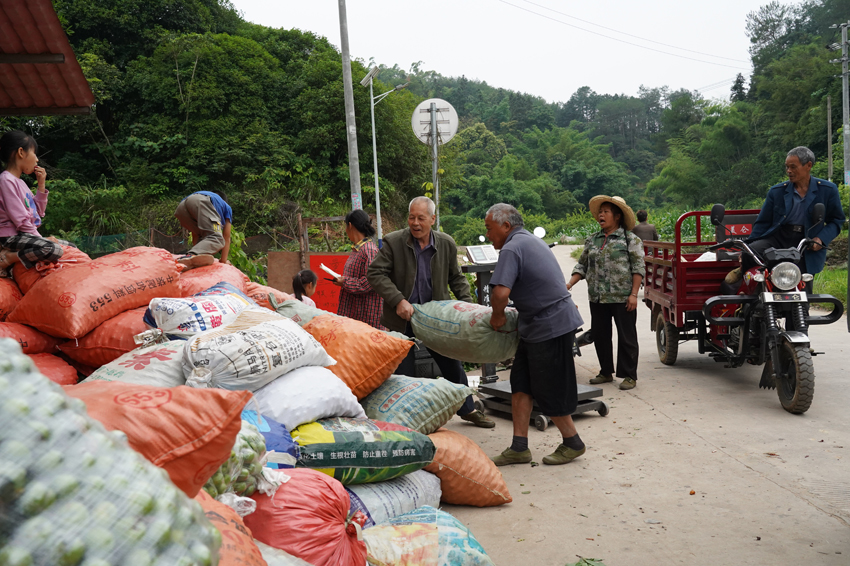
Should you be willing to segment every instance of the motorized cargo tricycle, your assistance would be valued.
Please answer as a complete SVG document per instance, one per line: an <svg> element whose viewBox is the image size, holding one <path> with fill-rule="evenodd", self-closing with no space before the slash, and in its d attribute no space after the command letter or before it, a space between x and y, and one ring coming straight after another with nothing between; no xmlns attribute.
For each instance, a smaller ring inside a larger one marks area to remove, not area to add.
<svg viewBox="0 0 850 566"><path fill-rule="evenodd" d="M661 363L675 365L680 342L695 340L700 353L705 353L728 368L736 368L746 364L764 366L759 387L777 390L781 405L786 411L799 414L809 409L813 399L815 374L812 357L818 354L810 345L808 326L835 323L843 313L843 304L833 296L806 292L813 276L802 272L797 264L807 248L814 242L806 235L795 248L783 249L770 248L760 257L743 241L751 232L758 210L724 210L723 205L717 205L710 211L695 211L684 214L676 221L674 242L644 241L646 268L644 303L652 310L651 329L655 332L658 353ZM740 263L740 257L745 254L752 258L753 267L736 277L727 277ZM693 241L682 241L683 225L697 225ZM704 220L709 218L715 227L714 238L704 236ZM808 311L811 304L832 306L828 313L816 314ZM815 205L812 225L823 221L823 205Z"/></svg>

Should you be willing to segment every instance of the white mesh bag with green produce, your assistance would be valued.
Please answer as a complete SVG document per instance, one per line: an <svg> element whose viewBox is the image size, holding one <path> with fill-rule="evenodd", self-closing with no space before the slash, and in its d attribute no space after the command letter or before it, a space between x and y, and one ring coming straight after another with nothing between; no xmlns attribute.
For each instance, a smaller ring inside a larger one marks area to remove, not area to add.
<svg viewBox="0 0 850 566"><path fill-rule="evenodd" d="M228 460L221 466L206 483L203 488L210 496L228 504L233 508L228 499L221 500L221 496L232 493L238 496L249 497L259 490L271 496L278 485L286 481L287 476L280 472L265 467L267 456L265 438L253 424L243 420L242 426Z"/></svg>
<svg viewBox="0 0 850 566"><path fill-rule="evenodd" d="M152 465L128 446L123 433L106 431L101 424L88 416L83 402L67 397L60 388L38 373L13 340L0 340L0 516L0 565L73 565L100 566L148 564L167 564L193 566L217 565L221 536L206 518L200 505L187 497L169 479L165 471Z"/></svg>

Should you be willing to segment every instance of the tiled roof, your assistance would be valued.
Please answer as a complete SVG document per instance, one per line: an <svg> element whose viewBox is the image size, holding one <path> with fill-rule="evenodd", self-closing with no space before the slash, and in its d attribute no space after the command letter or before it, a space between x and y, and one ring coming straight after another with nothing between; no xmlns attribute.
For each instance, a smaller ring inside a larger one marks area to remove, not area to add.
<svg viewBox="0 0 850 566"><path fill-rule="evenodd" d="M80 114L89 113L94 102L94 96L83 74L50 0L0 0L0 115L27 115Z"/></svg>

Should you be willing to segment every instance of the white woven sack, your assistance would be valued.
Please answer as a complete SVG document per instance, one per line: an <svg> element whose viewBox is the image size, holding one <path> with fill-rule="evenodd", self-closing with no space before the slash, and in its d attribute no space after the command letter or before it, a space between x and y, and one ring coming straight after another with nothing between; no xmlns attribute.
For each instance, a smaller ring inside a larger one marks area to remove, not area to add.
<svg viewBox="0 0 850 566"><path fill-rule="evenodd" d="M338 377L329 370L319 367L304 367L292 371L254 392L254 397L259 405L259 413L282 424L290 431L302 424L313 422L323 418L338 417L367 418L365 412L348 386Z"/></svg>
<svg viewBox="0 0 850 566"><path fill-rule="evenodd" d="M202 332L218 328L233 322L242 311L250 308L257 309L261 308L249 298L230 285L223 283L212 287L207 294L200 294L193 297L179 298L156 298L150 301L146 322L152 322L168 336L178 338L187 338Z"/></svg>
<svg viewBox="0 0 850 566"><path fill-rule="evenodd" d="M185 381L182 362L182 352L185 341L178 340L143 348L138 348L99 368L83 381L83 383L94 381L117 381L134 384L161 387L173 387L185 385Z"/></svg>
<svg viewBox="0 0 850 566"><path fill-rule="evenodd" d="M183 351L183 370L189 386L214 387L232 390L248 390L253 392L292 370L306 366L330 366L336 363L316 340L293 321L264 309L263 311L246 310L241 313L234 322L224 327L199 334L186 342ZM192 378L194 374L204 374L202 382Z"/></svg>

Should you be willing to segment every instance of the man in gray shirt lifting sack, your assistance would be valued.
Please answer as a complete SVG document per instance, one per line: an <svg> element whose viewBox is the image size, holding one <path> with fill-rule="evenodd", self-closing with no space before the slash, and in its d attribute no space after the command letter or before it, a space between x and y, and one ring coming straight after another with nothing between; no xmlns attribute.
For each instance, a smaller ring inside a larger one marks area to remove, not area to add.
<svg viewBox="0 0 850 566"><path fill-rule="evenodd" d="M575 369L572 353L575 331L583 322L567 288L563 273L556 259L546 244L523 228L523 221L519 212L511 205L500 203L489 208L485 220L488 238L501 252L491 280L492 327L497 330L505 324L505 309L510 298L518 312L518 327L520 342L512 367L510 379L512 393L513 439L511 446L493 459L497 466L532 462L532 456L528 446L528 427L535 400L542 413L551 418L561 433L564 442L551 454L543 458L543 463L553 465L565 464L585 453L585 447L576 430L571 415L576 409L578 400Z"/></svg>

